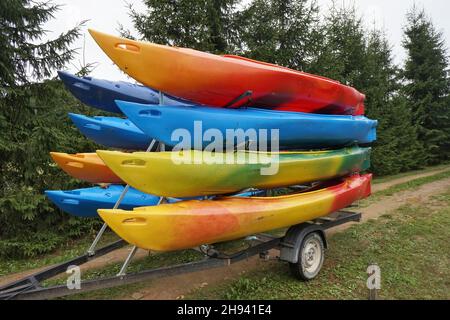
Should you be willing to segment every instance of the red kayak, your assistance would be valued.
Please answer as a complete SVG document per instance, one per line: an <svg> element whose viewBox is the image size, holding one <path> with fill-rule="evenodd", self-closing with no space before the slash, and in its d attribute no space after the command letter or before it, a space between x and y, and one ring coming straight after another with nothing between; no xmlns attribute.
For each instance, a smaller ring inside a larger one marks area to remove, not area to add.
<svg viewBox="0 0 450 320"><path fill-rule="evenodd" d="M364 114L364 104L365 96L353 88L330 79L263 62L256 61L241 57L228 55L220 56L190 49L173 47L138 41L129 40L90 30L92 36L104 51L122 70L135 79L149 87L201 104L218 107L239 107L243 105L260 108L311 113L359 115Z"/></svg>

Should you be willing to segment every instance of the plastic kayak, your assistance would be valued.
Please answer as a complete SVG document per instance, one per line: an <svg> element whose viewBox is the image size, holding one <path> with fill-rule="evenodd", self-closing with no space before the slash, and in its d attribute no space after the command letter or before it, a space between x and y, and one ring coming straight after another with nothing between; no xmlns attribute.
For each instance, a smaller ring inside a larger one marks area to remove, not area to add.
<svg viewBox="0 0 450 320"><path fill-rule="evenodd" d="M100 116L92 117L69 113L69 116L74 123L83 135L99 144L107 147L131 150L146 150L152 140L153 139L144 133L129 120L113 117L104 117Z"/></svg>
<svg viewBox="0 0 450 320"><path fill-rule="evenodd" d="M357 175L350 177L339 183L325 188L309 192L276 197L234 198L223 198L216 200L193 200L151 207L141 207L132 211L100 209L99 214L112 230L129 243L144 249L160 251L167 251L191 248L204 244L208 244L237 239L250 235L294 225L333 213L350 205L354 202L369 196L370 192L371 174L361 176Z"/></svg>
<svg viewBox="0 0 450 320"><path fill-rule="evenodd" d="M120 184L124 182L107 167L103 161L94 153L85 153L69 154L65 153L51 152L51 156L61 169L74 178L92 183L116 183Z"/></svg>
<svg viewBox="0 0 450 320"><path fill-rule="evenodd" d="M85 104L95 108L110 112L121 113L115 104L115 100L121 100L149 104L159 104L160 101L159 92L144 86L121 81L111 81L89 77L79 77L63 71L58 72L60 78L63 82L68 90L78 99ZM187 105L189 102L174 98L167 95L163 95L163 103L174 105Z"/></svg>
<svg viewBox="0 0 450 320"><path fill-rule="evenodd" d="M330 79L293 70L275 65L235 56L220 56L185 48L172 47L139 41L135 41L110 35L89 29L92 36L105 53L127 74L147 86L193 102L216 107L233 106L240 106L232 103L244 94L251 92L251 99L240 100L240 105L244 102L251 106L290 111L335 114L347 114L360 115L364 114L364 104L365 96L353 88Z"/></svg>
<svg viewBox="0 0 450 320"><path fill-rule="evenodd" d="M238 109L210 108L195 106L184 107L170 106L145 105L121 101L117 101L117 104L124 114L138 127L149 136L153 137L169 146L177 145L186 149L194 148L198 150L204 149L211 143L210 139L201 139L201 143L196 143L198 136L203 137L208 131L219 130L222 138L221 145L226 146L227 130L241 129L249 133L246 139L260 139L259 130L265 129L267 134L263 137L269 146L274 130L278 129L280 149L339 147L355 144L368 144L376 141L376 133L377 121L370 120L363 116L327 115L254 109ZM186 129L190 135L190 139L183 141L180 137L172 136L177 129ZM250 137L253 131L254 137ZM218 142L214 138L214 143Z"/></svg>
<svg viewBox="0 0 450 320"><path fill-rule="evenodd" d="M120 185L110 185L106 187L95 187L66 191L60 190L44 191L48 198L61 210L74 216L83 217L98 217L97 209L112 209L124 190L124 186ZM131 210L137 207L158 205L160 201L160 197L155 196L143 193L133 188L129 188L119 206L120 209ZM249 197L263 194L262 191L255 190L236 195L239 197ZM163 200L168 203L174 203L182 199L170 198Z"/></svg>
<svg viewBox="0 0 450 320"><path fill-rule="evenodd" d="M268 189L299 184L328 179L366 170L370 165L370 148L362 148L357 147L330 151L308 152L289 152L271 153L240 151L225 153L202 152L194 150L174 152L160 152L154 153L144 152L126 153L115 151L97 151L97 153L110 169L127 183L133 187L143 192L168 197L186 197L235 193L248 188Z"/></svg>
<svg viewBox="0 0 450 320"><path fill-rule="evenodd" d="M125 187L121 185L111 185L105 188L98 187L79 189L68 191L57 190L53 191L45 191L45 193L52 202L63 211L75 216L84 217L98 217L97 210L101 208L112 209L122 193ZM150 206L158 204L160 198L152 195L145 194L130 187L123 199L119 208L129 210L131 210L136 207L145 206Z"/></svg>

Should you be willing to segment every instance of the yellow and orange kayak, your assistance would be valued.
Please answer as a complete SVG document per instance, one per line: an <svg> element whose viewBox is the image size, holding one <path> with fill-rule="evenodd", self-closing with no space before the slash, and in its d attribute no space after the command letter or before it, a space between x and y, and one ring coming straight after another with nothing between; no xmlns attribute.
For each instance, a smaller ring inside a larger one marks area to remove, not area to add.
<svg viewBox="0 0 450 320"><path fill-rule="evenodd" d="M112 183L119 184L123 183L122 179L112 172L98 156L96 153L86 153L68 154L66 153L50 152L53 159L66 173L75 178L92 183Z"/></svg>
<svg viewBox="0 0 450 320"><path fill-rule="evenodd" d="M157 206L136 208L132 211L105 209L98 209L99 215L118 235L128 242L141 248L159 251L167 251L190 248L205 244L209 244L237 239L250 235L280 228L287 227L327 215L349 206L354 202L369 196L371 192L371 174L365 175L354 175L326 188L308 192L276 197L270 197L234 198L228 197L215 200L196 200L184 201L172 204L164 204Z"/></svg>
<svg viewBox="0 0 450 320"><path fill-rule="evenodd" d="M360 115L364 114L364 104L365 96L353 88L330 79L301 72L271 64L236 56L220 56L185 48L172 47L139 41L135 41L110 35L89 29L92 36L105 53L126 73L135 79L149 87L201 104L218 107L233 106L232 102L245 93L251 92L251 99L240 100L240 104L261 108L300 112L334 114L347 114Z"/></svg>

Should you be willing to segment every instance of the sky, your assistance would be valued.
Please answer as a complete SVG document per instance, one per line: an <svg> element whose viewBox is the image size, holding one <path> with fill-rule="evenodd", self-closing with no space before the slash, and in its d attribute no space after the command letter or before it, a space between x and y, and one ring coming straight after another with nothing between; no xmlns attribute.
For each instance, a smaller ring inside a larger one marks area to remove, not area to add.
<svg viewBox="0 0 450 320"><path fill-rule="evenodd" d="M134 31L131 19L128 15L127 3L131 4L138 10L146 10L142 0L53 0L53 3L62 5L61 10L55 14L56 19L49 21L45 27L48 31L47 38L51 39L76 25L83 20L89 20L82 30L83 35L73 46L77 48L84 48L84 52L80 49L77 59L68 67L68 71L75 72L79 70L83 60L87 63L96 63L96 67L91 74L94 77L105 79L130 81L130 79L119 70L95 43L88 33L86 28L92 28L106 33L117 34L119 23L127 29ZM444 0L337 0L338 3L343 2L347 5L354 3L362 16L365 24L369 27L376 26L384 29L393 47L393 52L396 64L401 64L405 57L405 53L401 45L402 37L402 29L405 23L405 15L415 2L418 7L423 6L437 29L442 32L448 48L450 48L450 20L448 16L450 9L450 1ZM331 4L332 0L317 0L325 13Z"/></svg>

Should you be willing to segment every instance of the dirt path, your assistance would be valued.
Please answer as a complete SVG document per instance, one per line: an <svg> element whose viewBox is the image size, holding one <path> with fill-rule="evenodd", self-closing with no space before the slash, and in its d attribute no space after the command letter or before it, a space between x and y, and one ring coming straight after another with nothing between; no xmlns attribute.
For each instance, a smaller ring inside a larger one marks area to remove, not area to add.
<svg viewBox="0 0 450 320"><path fill-rule="evenodd" d="M248 270L259 267L261 264L268 263L256 258L225 268L204 271L190 274L155 280L151 283L151 287L140 291L123 298L134 299L174 299L183 295L194 289L219 283L225 279L238 276ZM380 216L388 211L393 210L407 203L424 201L430 196L439 192L445 187L450 185L450 179L445 179L431 183L414 190L401 192L381 201L360 210L363 214L363 221ZM97 269L113 263L122 262L126 257L132 248L128 246L91 261L82 266L82 270ZM375 192L386 189L392 186L420 178L431 176L441 172L447 171L449 168L441 169L404 177L386 182L373 185L372 190ZM19 279L45 269L45 267L35 269L0 277L0 286ZM147 255L147 251L139 250L134 258L138 259ZM344 230L351 225L346 225L332 230L331 229L330 234Z"/></svg>
<svg viewBox="0 0 450 320"><path fill-rule="evenodd" d="M372 185L372 191L373 193L387 189L395 185L404 183L413 180L427 177L447 171L450 169L449 167L447 167L443 169L439 169L411 176L407 176L389 181L381 183L377 183Z"/></svg>
<svg viewBox="0 0 450 320"><path fill-rule="evenodd" d="M355 209L362 213L362 222L366 222L371 219L375 219L387 213L395 210L407 204L418 204L427 201L431 196L439 194L446 191L450 186L450 178L446 179L440 180L427 184L421 186L413 190L408 190L397 193L389 197L376 202L364 208ZM331 234L348 229L353 223L349 223L332 229L329 233Z"/></svg>

